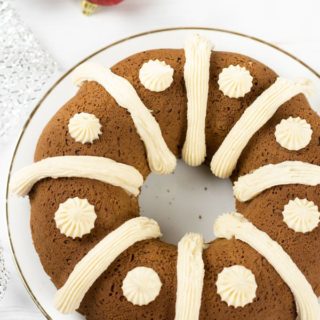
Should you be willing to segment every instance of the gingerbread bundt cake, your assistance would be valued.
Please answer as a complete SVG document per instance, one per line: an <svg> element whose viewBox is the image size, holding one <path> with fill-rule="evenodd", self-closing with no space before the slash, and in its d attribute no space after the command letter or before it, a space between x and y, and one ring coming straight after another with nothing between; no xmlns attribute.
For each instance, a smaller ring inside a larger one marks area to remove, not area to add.
<svg viewBox="0 0 320 320"><path fill-rule="evenodd" d="M44 269L58 289L54 302L60 312L69 313L77 310L89 320L116 319L175 319L179 320L214 319L284 319L320 320L320 311L317 298L320 294L320 231L319 227L320 183L320 119L310 106L305 96L309 91L309 81L295 81L279 77L265 65L248 57L234 53L213 51L209 41L196 34L187 41L184 50L162 49L138 53L118 63L109 70L93 64L80 65L74 72L75 83L80 86L78 93L57 112L42 132L35 153L35 163L16 172L11 182L11 191L21 196L29 195L31 203L31 227L34 244ZM144 180L150 173L167 174L174 171L179 156L192 167L208 162L213 174L221 178L232 178L237 212L224 214L217 219L213 228L217 239L205 245L201 234L187 233L176 246L160 241L161 231L155 220L139 216L138 195Z"/></svg>

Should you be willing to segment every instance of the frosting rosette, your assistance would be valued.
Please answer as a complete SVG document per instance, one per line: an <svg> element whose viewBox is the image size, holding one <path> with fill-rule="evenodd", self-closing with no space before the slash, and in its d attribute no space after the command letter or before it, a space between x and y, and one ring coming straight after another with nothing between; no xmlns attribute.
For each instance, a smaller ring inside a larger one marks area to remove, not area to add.
<svg viewBox="0 0 320 320"><path fill-rule="evenodd" d="M56 211L54 219L57 227L60 231L63 234L74 239L78 237L80 238L84 235L89 233L94 228L94 224L97 217L95 211L94 206L89 203L87 199L81 199L76 197L74 198L70 198L64 202L60 204L58 210Z"/></svg>
<svg viewBox="0 0 320 320"><path fill-rule="evenodd" d="M84 112L75 114L69 121L68 126L70 136L77 142L79 142L83 144L88 143L93 143L94 140L98 139L100 134L102 134L101 129L101 125L99 119L95 115Z"/></svg>
<svg viewBox="0 0 320 320"><path fill-rule="evenodd" d="M252 271L243 266L239 265L235 265L233 266L224 268L218 275L216 283L217 288L217 292L220 296L222 300L228 304L228 306L239 307L243 307L248 304L252 302L256 296L257 285L254 274L253 275Z"/></svg>
<svg viewBox="0 0 320 320"><path fill-rule="evenodd" d="M157 60L150 60L143 64L139 72L139 77L140 81L145 88L151 91L160 92L165 90L170 87L170 86L173 81L173 75L174 71L172 67L163 61Z"/></svg>
<svg viewBox="0 0 320 320"><path fill-rule="evenodd" d="M314 229L318 226L320 217L320 213L317 206L313 202L306 199L295 198L294 200L290 200L287 205L286 204L282 213L283 215L283 220L287 225L291 229L297 232L307 233Z"/></svg>
<svg viewBox="0 0 320 320"><path fill-rule="evenodd" d="M123 282L122 287L123 293L127 300L133 304L141 306L146 305L155 300L156 297L158 296L161 289L162 283L158 275L152 268L144 267L137 267L128 272Z"/></svg>
<svg viewBox="0 0 320 320"><path fill-rule="evenodd" d="M253 78L250 73L246 68L239 65L231 65L227 68L224 68L220 74L218 79L219 89L227 96L231 98L238 98L243 97L251 90L253 83L252 84Z"/></svg>
<svg viewBox="0 0 320 320"><path fill-rule="evenodd" d="M307 146L311 140L312 132L311 126L306 120L299 117L291 117L282 120L276 127L275 133L276 141L284 148L288 150L295 151L299 150Z"/></svg>

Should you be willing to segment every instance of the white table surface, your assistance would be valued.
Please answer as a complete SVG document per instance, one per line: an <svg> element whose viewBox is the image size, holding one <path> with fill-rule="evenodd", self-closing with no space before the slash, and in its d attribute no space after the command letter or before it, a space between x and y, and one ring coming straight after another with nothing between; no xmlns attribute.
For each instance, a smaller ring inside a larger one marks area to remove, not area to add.
<svg viewBox="0 0 320 320"><path fill-rule="evenodd" d="M223 28L237 31L265 39L294 54L320 72L320 0L306 0L302 1L292 0L196 0L126 0L120 5L103 9L91 17L86 17L81 14L80 7L80 0L13 0L14 6L23 20L36 35L43 45L59 63L61 73L72 66L84 57L109 43L132 34L159 28L182 26L199 26ZM0 182L0 201L1 205L0 228L0 244L4 249L7 264L11 277L6 295L0 303L0 320L34 319L43 319L22 285L11 258L6 235L4 211L4 197L6 174L14 144L17 137L13 137L7 145L1 149Z"/></svg>

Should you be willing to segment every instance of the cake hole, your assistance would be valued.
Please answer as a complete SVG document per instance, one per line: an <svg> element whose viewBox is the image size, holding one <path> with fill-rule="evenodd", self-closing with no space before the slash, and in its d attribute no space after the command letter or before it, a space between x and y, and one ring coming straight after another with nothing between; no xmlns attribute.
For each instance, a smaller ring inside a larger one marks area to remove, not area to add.
<svg viewBox="0 0 320 320"><path fill-rule="evenodd" d="M162 176L154 174L150 174L143 186L139 200L141 211L141 215L155 219L160 225L164 241L175 244L188 232L192 232L201 233L204 237L205 241L208 242L214 239L213 230L213 224L216 217L223 213L235 210L234 201L232 190L232 185L229 179L222 180L213 176L208 166L192 167L186 165L183 161L179 160L177 164L177 168L173 174Z"/></svg>

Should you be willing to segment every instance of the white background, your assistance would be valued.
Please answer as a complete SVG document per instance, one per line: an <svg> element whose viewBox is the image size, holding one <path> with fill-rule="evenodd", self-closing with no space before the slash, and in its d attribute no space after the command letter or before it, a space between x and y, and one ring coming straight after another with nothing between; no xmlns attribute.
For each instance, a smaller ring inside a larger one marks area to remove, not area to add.
<svg viewBox="0 0 320 320"><path fill-rule="evenodd" d="M213 27L229 29L262 38L292 53L320 72L320 0L306 0L302 1L290 0L183 0L125 0L121 5L102 9L91 17L86 17L81 14L80 5L80 0L13 0L14 5L22 19L36 35L42 44L53 56L59 63L61 73L75 64L84 57L114 41L132 34L147 31L152 29L178 26L194 26ZM43 319L32 302L21 283L11 260L7 243L4 221L4 187L7 168L15 137L12 142L1 150L1 177L0 182L1 202L0 241L5 250L7 266L10 270L11 278L5 298L0 303L0 319Z"/></svg>

